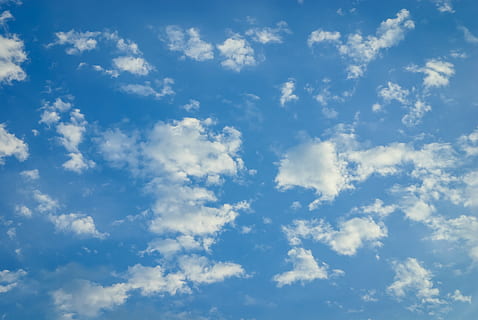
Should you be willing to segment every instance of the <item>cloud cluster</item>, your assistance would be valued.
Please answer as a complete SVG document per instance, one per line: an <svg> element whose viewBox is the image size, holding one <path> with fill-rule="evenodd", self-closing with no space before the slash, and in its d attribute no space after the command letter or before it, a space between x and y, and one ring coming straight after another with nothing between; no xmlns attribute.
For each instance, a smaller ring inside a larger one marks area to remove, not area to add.
<svg viewBox="0 0 478 320"><path fill-rule="evenodd" d="M365 37L359 32L348 35L347 40L342 41L340 32L335 31L331 32L320 29L314 31L309 35L308 44L311 48L315 43L329 42L334 43L340 54L347 59L349 64L347 68L348 78L359 78L363 75L368 64L372 61L376 59L383 50L395 46L404 39L405 33L409 30L414 29L414 22L410 18L409 10L403 9L397 13L396 18L391 18L383 21L377 29L376 34Z"/></svg>
<svg viewBox="0 0 478 320"><path fill-rule="evenodd" d="M184 30L178 26L171 25L166 27L166 32L168 39L168 48L172 51L177 51L183 53L185 57L198 61L210 60L214 58L214 49L213 45L205 41L201 40L200 35L200 31L195 28L191 28Z"/></svg>
<svg viewBox="0 0 478 320"><path fill-rule="evenodd" d="M15 156L19 161L23 161L27 159L29 155L28 149L28 145L22 140L18 138L13 134L8 132L6 128L5 124L0 124L0 165L4 164L4 158L11 156Z"/></svg>

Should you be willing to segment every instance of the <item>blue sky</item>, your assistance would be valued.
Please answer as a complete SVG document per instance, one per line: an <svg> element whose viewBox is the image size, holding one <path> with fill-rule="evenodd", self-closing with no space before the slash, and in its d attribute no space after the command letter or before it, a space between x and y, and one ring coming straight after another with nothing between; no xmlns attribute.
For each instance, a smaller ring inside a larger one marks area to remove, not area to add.
<svg viewBox="0 0 478 320"><path fill-rule="evenodd" d="M0 282L0 314L3 319L368 319L475 319L478 312L476 279L478 263L478 96L476 89L478 42L477 4L472 0L325 1L36 1L0 0Z"/></svg>

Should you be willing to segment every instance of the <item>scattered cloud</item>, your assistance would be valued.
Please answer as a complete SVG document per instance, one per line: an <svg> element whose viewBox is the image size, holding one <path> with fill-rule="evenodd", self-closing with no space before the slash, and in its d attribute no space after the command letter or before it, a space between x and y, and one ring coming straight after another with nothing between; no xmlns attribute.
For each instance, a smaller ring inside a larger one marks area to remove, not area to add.
<svg viewBox="0 0 478 320"><path fill-rule="evenodd" d="M299 99L297 95L294 94L295 86L295 80L293 79L289 79L288 81L284 83L281 87L281 92L280 103L283 108L288 102L295 101Z"/></svg>
<svg viewBox="0 0 478 320"><path fill-rule="evenodd" d="M339 52L348 62L347 73L349 79L358 78L363 75L368 64L374 60L379 56L380 52L391 47L395 46L404 39L405 33L415 27L413 20L410 19L410 14L408 10L402 9L397 14L396 18L391 18L383 21L377 29L376 34L363 37L360 32L349 34L346 41L341 41L341 34L338 32L325 31L321 29L312 32L308 39L308 45L312 46L317 43L327 42L331 42L336 45Z"/></svg>
<svg viewBox="0 0 478 320"><path fill-rule="evenodd" d="M11 290L17 286L21 278L27 275L27 272L21 269L20 269L16 271L4 270L0 271L0 294L5 293Z"/></svg>
<svg viewBox="0 0 478 320"><path fill-rule="evenodd" d="M354 218L340 222L337 230L334 230L332 226L323 220L294 220L291 226L283 226L283 230L287 237L291 245L301 245L301 239L309 239L329 245L331 249L342 255L347 255L351 256L356 254L357 250L362 247L366 242L373 246L382 246L378 240L387 236L387 228L381 223L378 224L369 217L366 218Z"/></svg>
<svg viewBox="0 0 478 320"><path fill-rule="evenodd" d="M10 156L15 156L19 161L23 161L27 159L29 155L28 149L28 145L22 140L18 138L13 134L8 132L5 124L0 124L0 165L4 164L5 160L3 159Z"/></svg>
<svg viewBox="0 0 478 320"><path fill-rule="evenodd" d="M326 279L329 277L328 272L328 267L325 263L319 264L313 256L311 251L301 248L293 248L288 251L289 260L293 265L293 269L284 273L275 275L273 279L279 288L285 285L290 285L295 282L299 282L303 283L312 281L318 279Z"/></svg>
<svg viewBox="0 0 478 320"><path fill-rule="evenodd" d="M258 42L263 44L274 43L283 43L283 34L290 34L291 32L288 27L287 23L285 21L281 21L277 23L275 28L268 27L260 28L252 28L247 30L245 34L251 37L253 41Z"/></svg>
<svg viewBox="0 0 478 320"><path fill-rule="evenodd" d="M478 37L473 34L469 29L463 26L460 26L459 28L463 33L465 41L471 44L478 44Z"/></svg>
<svg viewBox="0 0 478 320"><path fill-rule="evenodd" d="M166 27L166 32L168 39L168 47L171 51L175 51L182 52L184 56L192 59L197 61L201 61L210 60L214 58L214 48L211 44L200 39L200 34L199 30L195 28L191 28L184 30L178 26L171 25Z"/></svg>
<svg viewBox="0 0 478 320"><path fill-rule="evenodd" d="M78 32L73 29L67 32L55 32L56 40L48 46L59 45L68 45L66 53L70 55L75 55L80 54L86 51L90 51L96 48L98 42L97 39L101 34L100 32Z"/></svg>
<svg viewBox="0 0 478 320"><path fill-rule="evenodd" d="M158 89L154 88L150 82L146 82L143 84L127 84L121 86L121 90L127 93L146 97L150 96L156 99L161 99L166 96L174 95L175 93L172 87L174 80L170 78L165 78L161 81L156 81L154 85Z"/></svg>
<svg viewBox="0 0 478 320"><path fill-rule="evenodd" d="M148 75L150 71L154 69L144 58L131 56L122 56L113 59L113 65L117 70L131 73L135 75L139 75L141 76Z"/></svg>
<svg viewBox="0 0 478 320"><path fill-rule="evenodd" d="M236 34L231 37L225 40L223 44L217 45L217 47L224 59L221 63L222 66L233 71L240 72L244 67L248 66L252 66L256 65L256 60L254 56L254 50L244 38L237 34Z"/></svg>
<svg viewBox="0 0 478 320"><path fill-rule="evenodd" d="M102 233L97 230L94 222L93 217L78 213L71 213L69 214L53 215L49 215L49 219L54 225L57 230L66 233L72 233L79 236L86 237L91 237L95 238L104 239L107 235L106 233Z"/></svg>
<svg viewBox="0 0 478 320"><path fill-rule="evenodd" d="M427 89L434 87L441 87L449 85L449 80L455 73L454 66L452 63L440 60L435 59L431 59L426 62L425 67L419 67L415 65L408 66L407 71L424 73L425 75L423 82L424 87Z"/></svg>

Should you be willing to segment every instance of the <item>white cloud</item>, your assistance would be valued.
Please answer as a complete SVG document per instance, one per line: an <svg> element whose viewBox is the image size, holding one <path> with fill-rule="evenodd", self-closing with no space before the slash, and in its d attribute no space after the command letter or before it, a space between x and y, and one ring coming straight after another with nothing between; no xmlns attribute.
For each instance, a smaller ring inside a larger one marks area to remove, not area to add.
<svg viewBox="0 0 478 320"><path fill-rule="evenodd" d="M11 156L15 156L19 161L23 161L27 159L29 155L28 150L28 146L23 140L19 139L13 134L8 132L6 128L5 124L0 124L0 166L5 162L4 158Z"/></svg>
<svg viewBox="0 0 478 320"><path fill-rule="evenodd" d="M473 156L478 155L478 128L471 133L467 135L463 135L459 138L458 142L461 148L462 149L466 152L467 156Z"/></svg>
<svg viewBox="0 0 478 320"><path fill-rule="evenodd" d="M381 244L378 240L387 236L387 228L381 223L377 223L369 217L365 218L354 218L340 222L337 230L334 230L332 226L323 220L294 220L292 225L282 227L291 245L297 245L301 244L301 239L310 239L327 244L333 250L342 255L355 255L358 249L362 247L366 242L373 246L380 246Z"/></svg>
<svg viewBox="0 0 478 320"><path fill-rule="evenodd" d="M359 211L368 214L376 214L380 216L381 217L385 217L392 213L398 209L398 206L394 204L390 205L384 205L384 202L380 199L375 199L374 203L371 203L373 204L367 206L363 206L359 208L354 208L354 211Z"/></svg>
<svg viewBox="0 0 478 320"><path fill-rule="evenodd" d="M254 50L245 39L237 34L225 40L223 44L217 46L217 47L224 59L221 63L222 66L228 69L238 72L245 66L252 66L256 64L256 61L254 55Z"/></svg>
<svg viewBox="0 0 478 320"><path fill-rule="evenodd" d="M140 55L141 55L141 51L139 49L138 45L134 42L128 39L124 39L120 37L116 31L114 32L103 32L102 35L105 39L116 42L116 46L118 50L127 54Z"/></svg>
<svg viewBox="0 0 478 320"><path fill-rule="evenodd" d="M72 233L79 236L86 237L91 237L95 238L104 239L108 234L99 232L96 228L93 218L84 214L74 213L69 214L55 215L49 215L50 220L55 226L56 230L66 233Z"/></svg>
<svg viewBox="0 0 478 320"><path fill-rule="evenodd" d="M452 0L431 0L436 6L439 12L446 12L453 13L454 11L452 4Z"/></svg>
<svg viewBox="0 0 478 320"><path fill-rule="evenodd" d="M455 301L462 302L466 302L471 304L472 300L472 297L470 296L466 296L461 293L459 289L455 290L453 294L449 294L449 298L450 297Z"/></svg>
<svg viewBox="0 0 478 320"><path fill-rule="evenodd" d="M340 32L335 32L325 31L321 29L319 29L312 32L311 33L308 38L307 43L309 47L312 47L314 44L327 41L336 42L340 40L341 36Z"/></svg>
<svg viewBox="0 0 478 320"><path fill-rule="evenodd" d="M147 249L142 252L150 254L157 252L166 257L169 257L179 252L186 251L203 248L200 242L199 242L193 237L189 235L183 235L185 236L180 236L175 239L158 239L151 241L148 245Z"/></svg>
<svg viewBox="0 0 478 320"><path fill-rule="evenodd" d="M97 164L95 162L91 160L85 159L82 153L78 152L72 152L67 155L71 158L61 165L67 170L72 171L77 173L81 173L86 170L90 168L94 168Z"/></svg>
<svg viewBox="0 0 478 320"><path fill-rule="evenodd" d="M472 44L478 44L478 37L471 33L471 31L469 31L469 29L463 26L460 26L459 29L463 31L465 41Z"/></svg>
<svg viewBox="0 0 478 320"><path fill-rule="evenodd" d="M407 98L409 94L408 90L404 89L399 85L391 82L387 82L387 87L382 87L379 92L379 96L384 99L384 101L388 103L394 100L398 101L404 105L408 104Z"/></svg>
<svg viewBox="0 0 478 320"><path fill-rule="evenodd" d="M275 179L278 188L282 190L287 190L293 187L299 186L305 188L312 189L320 196L316 201L317 204L323 201L332 201L342 190L351 188L347 181L346 163L338 158L336 148L334 144L328 141L313 140L290 149L281 159L279 165L279 171Z"/></svg>
<svg viewBox="0 0 478 320"><path fill-rule="evenodd" d="M34 169L32 170L25 170L21 172L20 173L21 176L28 179L32 180L36 180L39 179L40 175L39 176L39 171L38 169Z"/></svg>
<svg viewBox="0 0 478 320"><path fill-rule="evenodd" d="M302 283L309 282L318 279L328 279L328 267L324 262L319 266L318 262L314 258L311 251L301 248L293 248L288 251L289 261L293 264L293 269L284 273L275 275L273 279L277 284L278 288L299 281Z"/></svg>
<svg viewBox="0 0 478 320"><path fill-rule="evenodd" d="M407 67L407 71L424 73L425 75L423 82L425 88L437 87L441 87L449 85L449 80L455 73L454 66L452 63L439 60L435 59L431 59L426 62L425 67L419 67L414 65Z"/></svg>
<svg viewBox="0 0 478 320"><path fill-rule="evenodd" d="M117 70L131 73L135 75L142 75L140 76L148 75L150 71L154 69L145 59L141 57L127 56L122 56L113 59L113 65Z"/></svg>
<svg viewBox="0 0 478 320"><path fill-rule="evenodd" d="M284 83L283 84L281 88L281 93L280 102L281 106L285 106L285 104L289 102L299 100L298 96L294 94L295 86L295 82L292 78L290 80Z"/></svg>
<svg viewBox="0 0 478 320"><path fill-rule="evenodd" d="M37 209L39 212L44 213L46 212L51 213L55 211L60 207L58 202L46 194L41 193L39 190L34 190L33 195L34 198L38 204Z"/></svg>
<svg viewBox="0 0 478 320"><path fill-rule="evenodd" d="M214 54L213 47L211 44L200 39L200 34L199 30L195 28L191 28L185 31L181 28L177 26L167 26L166 29L166 33L169 41L168 46L170 50L182 52L185 56L197 61L202 61L209 60L214 58Z"/></svg>
<svg viewBox="0 0 478 320"><path fill-rule="evenodd" d="M416 101L414 105L409 108L409 112L402 118L401 122L407 126L414 126L420 123L421 120L425 114L426 113L432 110L431 106L419 100L417 101Z"/></svg>
<svg viewBox="0 0 478 320"><path fill-rule="evenodd" d="M388 293L400 299L413 294L420 299L422 303L443 303L438 297L439 295L439 289L435 288L432 279L432 273L426 269L414 258L407 258L407 260L403 262L395 262L393 266L395 273L394 281L387 289Z"/></svg>
<svg viewBox="0 0 478 320"><path fill-rule="evenodd" d="M71 45L66 49L66 53L71 55L80 54L85 51L89 51L95 49L98 43L96 39L100 36L101 32L78 32L74 30L71 30L67 32L59 32L55 33L56 41L49 45Z"/></svg>
<svg viewBox="0 0 478 320"><path fill-rule="evenodd" d="M22 68L21 69L21 64L27 60L27 56L24 50L24 42L19 39L17 35L10 35L7 37L0 35L0 83L4 83L9 84L13 81L22 81L26 79L26 74Z"/></svg>
<svg viewBox="0 0 478 320"><path fill-rule="evenodd" d="M334 43L342 56L347 59L349 64L347 68L348 74L348 78L357 78L363 75L366 68L369 63L377 58L382 50L395 46L404 39L406 31L414 28L414 23L410 18L409 10L403 9L398 12L396 17L383 21L377 29L376 34L365 37L359 32L348 35L347 41L340 41L340 33L320 30L314 31L309 37L308 42L309 46L326 41Z"/></svg>
<svg viewBox="0 0 478 320"><path fill-rule="evenodd" d="M142 295L147 296L158 294L168 293L172 295L182 292L190 292L190 290L186 284L186 277L182 272L165 274L164 270L161 266L151 267L147 267L140 265L135 265L135 266L128 268L128 286L132 289L139 289Z"/></svg>
<svg viewBox="0 0 478 320"><path fill-rule="evenodd" d="M16 271L4 270L0 271L0 294L5 293L11 290L17 286L18 285L18 281L27 274L27 272L21 269L20 269Z"/></svg>
<svg viewBox="0 0 478 320"><path fill-rule="evenodd" d="M0 26L4 26L8 20L14 19L13 18L13 16L10 11L6 10L0 14Z"/></svg>
<svg viewBox="0 0 478 320"><path fill-rule="evenodd" d="M229 262L211 262L205 257L194 255L189 256L183 256L179 258L179 265L184 275L187 279L195 284L207 284L225 281L224 279L232 277L241 277L245 276L245 272L241 265Z"/></svg>
<svg viewBox="0 0 478 320"><path fill-rule="evenodd" d="M281 21L277 23L275 28L266 27L262 28L252 28L247 30L245 34L251 37L253 41L258 42L263 44L274 43L283 43L282 34L289 34L292 32L288 28L286 21Z"/></svg>
<svg viewBox="0 0 478 320"><path fill-rule="evenodd" d="M53 301L58 311L62 313L65 319L71 319L78 314L82 316L90 317L94 317L98 316L101 310L114 308L116 306L123 304L129 296L127 292L130 287L126 284L122 283L116 284L106 287L87 281L80 281L74 290L68 291L61 289L52 292Z"/></svg>
<svg viewBox="0 0 478 320"><path fill-rule="evenodd" d="M192 99L190 99L188 104L186 104L180 107L182 108L189 112L194 111L195 111L199 110L200 106L200 102L196 100Z"/></svg>
<svg viewBox="0 0 478 320"><path fill-rule="evenodd" d="M27 207L23 205L16 205L15 207L15 211L16 213L25 217L31 217L32 215L32 214L31 210Z"/></svg>
<svg viewBox="0 0 478 320"><path fill-rule="evenodd" d="M158 88L158 89L153 88L149 82L145 82L145 84L129 84L121 86L121 90L125 92L130 94L134 94L147 97L150 96L156 99L160 99L166 96L170 95L174 95L175 93L172 87L174 80L170 78L165 78L161 81L156 81L155 84Z"/></svg>

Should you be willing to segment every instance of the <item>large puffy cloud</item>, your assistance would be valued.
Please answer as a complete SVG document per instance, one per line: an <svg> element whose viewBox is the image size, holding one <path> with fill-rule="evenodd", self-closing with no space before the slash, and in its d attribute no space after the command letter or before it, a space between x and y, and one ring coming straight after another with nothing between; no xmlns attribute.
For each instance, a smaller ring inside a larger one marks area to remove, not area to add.
<svg viewBox="0 0 478 320"><path fill-rule="evenodd" d="M4 157L15 156L18 160L23 161L27 159L29 155L28 150L28 145L22 140L18 138L13 134L8 132L6 128L5 124L0 124L0 165L4 163Z"/></svg>
<svg viewBox="0 0 478 320"><path fill-rule="evenodd" d="M183 53L187 57L197 61L202 61L209 60L214 58L214 53L212 44L201 40L199 30L195 28L184 30L180 27L171 25L171 26L166 27L166 32L168 39L168 48L173 51L178 51Z"/></svg>
<svg viewBox="0 0 478 320"><path fill-rule="evenodd" d="M328 266L323 263L320 266L313 256L311 251L301 248L292 248L288 253L289 260L293 266L292 270L279 274L275 275L273 279L279 288L285 285L289 285L295 282L299 282L303 283L312 281L318 279L326 279L329 277L328 272Z"/></svg>
<svg viewBox="0 0 478 320"><path fill-rule="evenodd" d="M364 245L364 243L368 243L373 246L378 246L382 244L378 240L387 236L387 229L382 223L377 223L370 218L357 218L359 217L340 222L337 231L323 220L294 220L291 226L282 227L291 245L297 245L301 244L301 239L309 239L327 244L333 250L342 255L355 255L358 249Z"/></svg>
<svg viewBox="0 0 478 320"><path fill-rule="evenodd" d="M377 58L382 50L395 46L404 39L406 31L414 28L414 22L410 18L409 10L403 9L397 13L396 18L391 18L383 21L377 29L376 35L371 35L364 37L359 33L349 34L346 41L340 41L341 35L337 32L324 31L320 29L312 32L308 39L309 46L323 42L331 42L335 44L340 53L344 58L349 59L349 64L347 68L348 74L348 78L357 78L362 76L368 64Z"/></svg>
<svg viewBox="0 0 478 320"><path fill-rule="evenodd" d="M286 153L280 161L279 167L279 171L275 179L278 189L285 190L298 186L305 188L312 189L319 195L318 202L333 200L342 190L350 188L348 182L347 172L345 167L346 163L337 156L337 152L335 144L331 142L315 140L310 142L305 143L293 148Z"/></svg>
<svg viewBox="0 0 478 320"><path fill-rule="evenodd" d="M228 69L238 72L244 67L248 66L252 66L256 64L256 60L254 56L254 50L249 44L246 40L239 35L235 35L225 40L223 44L217 45L217 47L224 59L221 63L222 66Z"/></svg>

